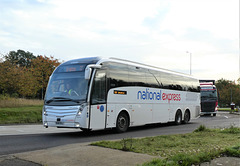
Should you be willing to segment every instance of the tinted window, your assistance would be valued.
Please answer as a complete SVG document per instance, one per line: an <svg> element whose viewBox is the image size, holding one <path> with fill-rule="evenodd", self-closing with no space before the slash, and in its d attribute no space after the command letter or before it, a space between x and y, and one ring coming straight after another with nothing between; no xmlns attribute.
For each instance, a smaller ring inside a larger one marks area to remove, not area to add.
<svg viewBox="0 0 240 166"><path fill-rule="evenodd" d="M173 89L171 87L172 85L171 74L163 72L162 71L159 75L161 82L161 84L162 88L167 89Z"/></svg>
<svg viewBox="0 0 240 166"><path fill-rule="evenodd" d="M198 80L196 79L185 77L183 78L185 82L184 81L185 88L187 91L196 92L200 92L200 88Z"/></svg>
<svg viewBox="0 0 240 166"><path fill-rule="evenodd" d="M200 87L199 82L196 78L194 81L193 79L193 91L196 92L200 92Z"/></svg>
<svg viewBox="0 0 240 166"><path fill-rule="evenodd" d="M95 75L93 86L92 93L91 104L102 104L106 103L106 71L104 70L98 70Z"/></svg>
<svg viewBox="0 0 240 166"><path fill-rule="evenodd" d="M107 66L108 70L108 87L111 88L126 86L128 86L128 66L124 64L114 63L115 62L110 62L108 63L104 63L104 66Z"/></svg>
<svg viewBox="0 0 240 166"><path fill-rule="evenodd" d="M172 88L175 90L181 90L185 89L183 87L183 83L185 82L182 81L183 77L178 75L172 75L173 84Z"/></svg>
<svg viewBox="0 0 240 166"><path fill-rule="evenodd" d="M146 75L146 79L149 87L158 88L160 88L160 84L158 80L157 81L158 72L156 72L152 70L147 70Z"/></svg>
<svg viewBox="0 0 240 166"><path fill-rule="evenodd" d="M140 68L135 66L129 66L129 84L133 86L147 86L146 83L146 74L145 69Z"/></svg>
<svg viewBox="0 0 240 166"><path fill-rule="evenodd" d="M140 86L158 88L177 90L186 91L190 91L199 92L199 85L198 80L187 77L182 76L170 73L157 71L152 70L134 66L131 66L119 63L111 62L106 62L102 63L108 68L108 72L107 79L108 89L111 88L126 86Z"/></svg>

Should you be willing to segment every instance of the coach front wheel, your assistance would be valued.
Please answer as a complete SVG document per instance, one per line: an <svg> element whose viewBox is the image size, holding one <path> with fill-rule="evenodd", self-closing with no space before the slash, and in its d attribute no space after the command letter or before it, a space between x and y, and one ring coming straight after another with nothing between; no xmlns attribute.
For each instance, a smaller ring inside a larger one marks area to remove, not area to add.
<svg viewBox="0 0 240 166"><path fill-rule="evenodd" d="M127 130L129 126L129 120L127 114L125 112L121 112L118 116L116 123L116 129L118 133L121 133L127 131Z"/></svg>

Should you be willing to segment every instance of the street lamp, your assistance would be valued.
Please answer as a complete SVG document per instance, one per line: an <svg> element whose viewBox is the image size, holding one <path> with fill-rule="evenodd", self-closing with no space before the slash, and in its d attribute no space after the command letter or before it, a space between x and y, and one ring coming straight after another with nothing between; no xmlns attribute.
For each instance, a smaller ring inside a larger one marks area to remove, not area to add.
<svg viewBox="0 0 240 166"><path fill-rule="evenodd" d="M192 75L192 53L187 51L186 50L187 55L189 52L190 56L190 75Z"/></svg>

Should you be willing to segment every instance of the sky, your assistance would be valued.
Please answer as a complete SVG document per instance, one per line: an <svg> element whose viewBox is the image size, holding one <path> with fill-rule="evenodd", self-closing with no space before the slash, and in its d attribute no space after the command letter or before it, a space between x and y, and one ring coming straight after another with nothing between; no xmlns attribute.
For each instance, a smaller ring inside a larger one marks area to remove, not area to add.
<svg viewBox="0 0 240 166"><path fill-rule="evenodd" d="M31 52L35 55L40 55L53 56L61 61L65 61L78 58L98 56L105 57L112 57L130 60L188 74L190 73L190 65L192 75L199 79L213 79L217 80L222 78L230 80L237 80L240 76L239 33L239 0L0 0L0 55L5 55L11 51L16 51L20 49Z"/></svg>

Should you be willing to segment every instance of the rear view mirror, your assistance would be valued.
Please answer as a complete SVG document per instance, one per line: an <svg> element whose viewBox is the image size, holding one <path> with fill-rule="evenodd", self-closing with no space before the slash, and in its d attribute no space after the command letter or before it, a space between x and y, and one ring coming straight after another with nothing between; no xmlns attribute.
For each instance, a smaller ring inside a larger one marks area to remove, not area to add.
<svg viewBox="0 0 240 166"><path fill-rule="evenodd" d="M88 65L85 69L85 79L88 80L90 79L92 71L92 69L99 69L103 66L99 65L91 64L92 65Z"/></svg>
<svg viewBox="0 0 240 166"><path fill-rule="evenodd" d="M93 68L86 67L85 72L85 79L88 80L89 80L91 75L92 69Z"/></svg>

